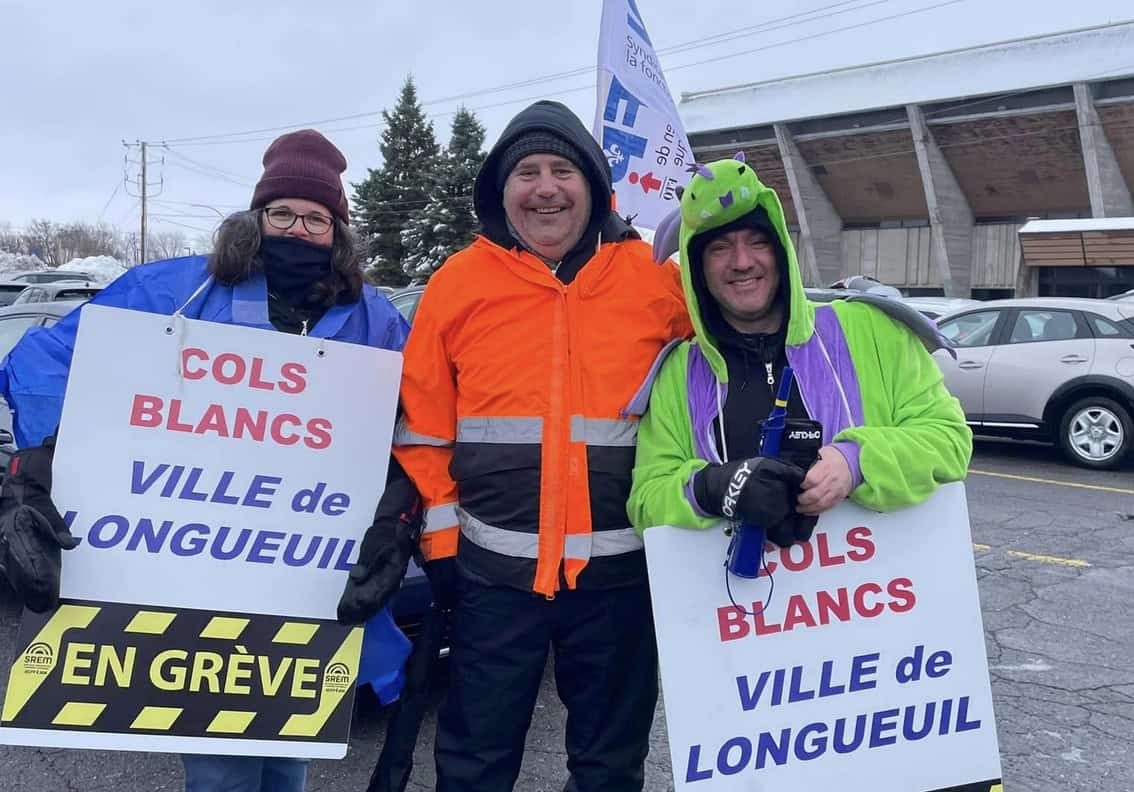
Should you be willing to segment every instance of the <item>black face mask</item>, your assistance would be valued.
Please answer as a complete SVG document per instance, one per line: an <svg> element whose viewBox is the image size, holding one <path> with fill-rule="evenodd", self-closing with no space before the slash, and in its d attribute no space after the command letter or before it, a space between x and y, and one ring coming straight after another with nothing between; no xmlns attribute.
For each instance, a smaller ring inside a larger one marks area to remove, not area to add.
<svg viewBox="0 0 1134 792"><path fill-rule="evenodd" d="M264 236L258 252L264 268L270 294L288 304L299 305L306 303L312 292L312 287L317 283L327 280L331 273L332 247L314 244L297 238Z"/></svg>

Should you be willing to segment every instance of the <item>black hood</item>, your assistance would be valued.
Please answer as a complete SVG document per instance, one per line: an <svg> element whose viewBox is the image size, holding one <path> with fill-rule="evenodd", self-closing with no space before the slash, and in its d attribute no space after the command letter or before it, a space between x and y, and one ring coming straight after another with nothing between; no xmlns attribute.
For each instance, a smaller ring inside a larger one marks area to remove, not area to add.
<svg viewBox="0 0 1134 792"><path fill-rule="evenodd" d="M503 206L503 191L498 185L498 172L502 156L509 146L521 135L534 131L548 132L571 144L580 152L585 177L590 187L592 208L591 217L580 242L592 246L600 231L611 217L611 170L601 148L573 112L561 103L544 100L535 103L516 115L506 128L488 155L478 174L474 189L474 206L484 236L500 246L510 249L520 244L509 231Z"/></svg>

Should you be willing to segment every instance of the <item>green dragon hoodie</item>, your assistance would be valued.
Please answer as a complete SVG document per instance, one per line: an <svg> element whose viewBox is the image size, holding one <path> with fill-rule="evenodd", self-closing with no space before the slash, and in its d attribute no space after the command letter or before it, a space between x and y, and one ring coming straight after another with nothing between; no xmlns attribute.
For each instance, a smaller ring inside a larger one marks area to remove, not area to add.
<svg viewBox="0 0 1134 792"><path fill-rule="evenodd" d="M692 491L692 474L711 463L720 463L712 426L727 395L728 370L702 319L690 272L689 245L695 235L731 222L763 206L787 254L789 306L785 350L808 414L823 425L823 445L833 445L848 459L854 482L851 500L876 511L894 511L926 500L941 484L964 479L972 451L972 436L959 403L945 388L940 370L927 350L940 345L940 337L929 322L899 303L874 296L819 305L808 301L779 199L739 157L699 167L682 197L679 213L660 226L654 239L661 258L671 252L675 232L681 260L683 287L696 336L672 349L657 373L639 429L632 489L628 505L629 520L640 531L659 524L706 529L720 520L699 510Z"/></svg>

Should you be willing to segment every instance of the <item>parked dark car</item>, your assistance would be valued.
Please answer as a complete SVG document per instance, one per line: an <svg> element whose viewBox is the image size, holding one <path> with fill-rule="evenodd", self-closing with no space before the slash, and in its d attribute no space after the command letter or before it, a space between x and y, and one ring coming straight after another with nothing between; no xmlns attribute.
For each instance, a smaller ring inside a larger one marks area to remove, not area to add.
<svg viewBox="0 0 1134 792"><path fill-rule="evenodd" d="M6 306L12 304L19 295L29 285L25 282L2 281L0 284L0 307Z"/></svg>
<svg viewBox="0 0 1134 792"><path fill-rule="evenodd" d="M55 270L28 272L12 276L9 280L14 283L33 284L52 283L60 281L88 281L96 280L96 276L90 273L79 271Z"/></svg>
<svg viewBox="0 0 1134 792"><path fill-rule="evenodd" d="M103 287L91 285L86 282L61 281L53 283L27 285L11 303L12 305L64 301L81 301L89 299L99 293Z"/></svg>

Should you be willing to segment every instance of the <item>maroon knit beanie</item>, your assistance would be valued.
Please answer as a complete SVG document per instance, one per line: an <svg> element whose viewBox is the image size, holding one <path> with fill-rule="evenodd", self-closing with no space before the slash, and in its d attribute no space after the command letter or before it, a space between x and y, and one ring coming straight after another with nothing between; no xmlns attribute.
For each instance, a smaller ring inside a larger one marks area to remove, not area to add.
<svg viewBox="0 0 1134 792"><path fill-rule="evenodd" d="M269 146L263 157L264 172L255 188L250 209L259 209L278 198L302 198L322 204L344 223L350 223L347 199L339 176L346 170L346 160L340 151L318 131L307 129L282 135Z"/></svg>

